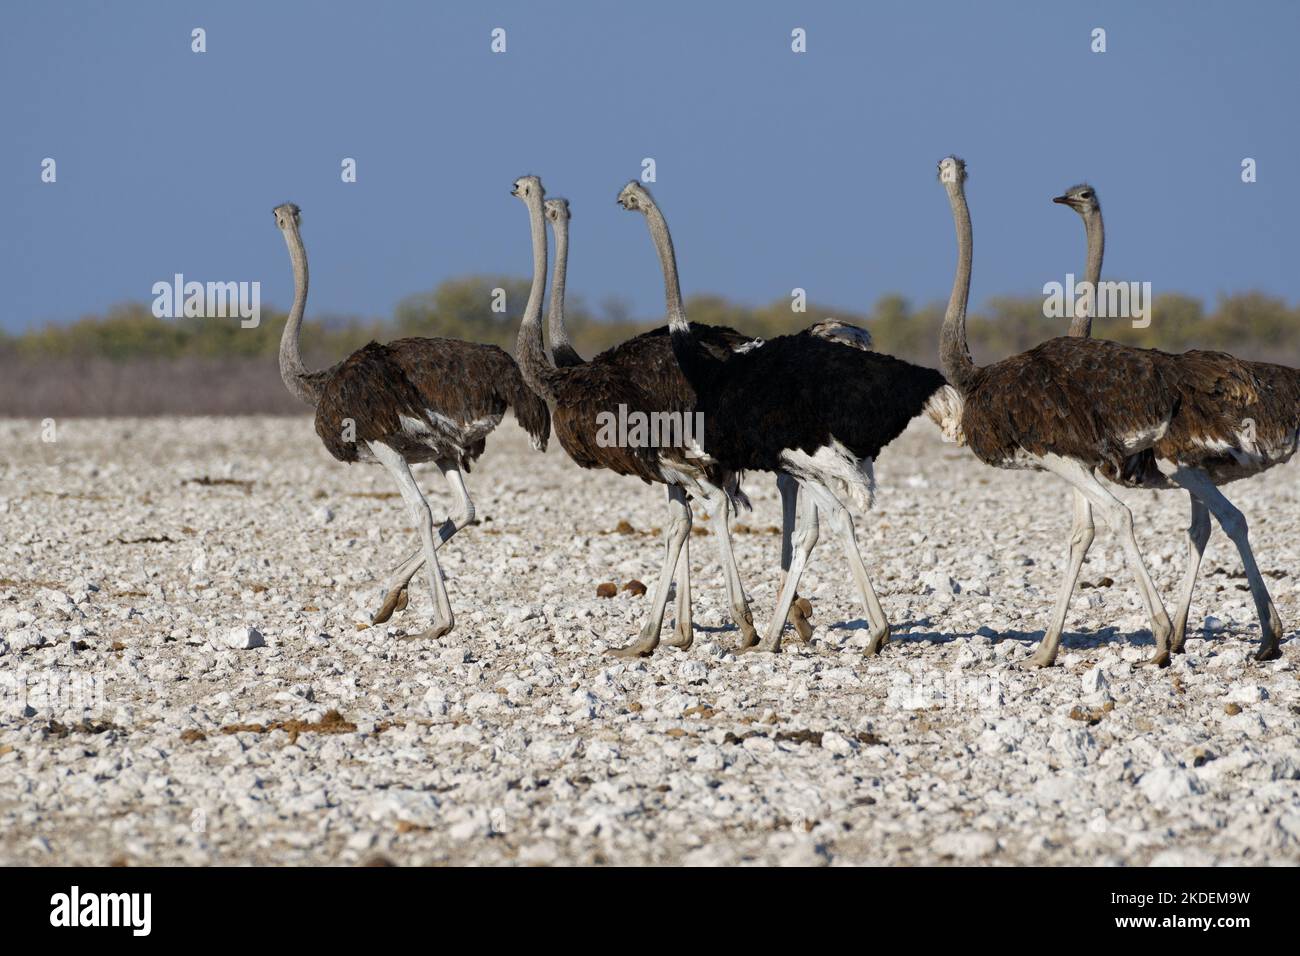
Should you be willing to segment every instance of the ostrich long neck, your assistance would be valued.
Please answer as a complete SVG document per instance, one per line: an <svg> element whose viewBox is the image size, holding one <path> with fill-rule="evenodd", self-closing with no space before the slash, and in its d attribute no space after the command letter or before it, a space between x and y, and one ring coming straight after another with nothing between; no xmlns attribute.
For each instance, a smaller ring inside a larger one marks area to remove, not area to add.
<svg viewBox="0 0 1300 956"><path fill-rule="evenodd" d="M657 205L651 204L645 211L647 223L660 262L663 275L671 345L675 356L687 381L698 391L700 385L708 376L711 359L695 339L686 317L681 294L674 248L666 222Z"/></svg>
<svg viewBox="0 0 1300 956"><path fill-rule="evenodd" d="M968 347L966 329L966 313L969 296L972 256L972 227L962 185L960 181L945 184L948 191L956 230L958 249L957 269L944 320L941 337L941 360L944 372L950 381L963 395L967 393L977 370Z"/></svg>
<svg viewBox="0 0 1300 956"><path fill-rule="evenodd" d="M1084 217L1087 247L1085 278L1092 290L1091 307L1082 315L1075 315L1068 332L1072 336L1088 338L1091 334L1092 317L1096 310L1098 299L1098 290L1104 253L1104 227L1101 211L1098 207L1092 215Z"/></svg>
<svg viewBox="0 0 1300 956"><path fill-rule="evenodd" d="M297 226L293 225L283 231L291 260L295 286L295 294L292 306L282 334L279 352L279 362L282 378L289 391L303 402L314 407L319 401L319 392L307 379L309 372L303 363L300 346L300 336L309 284L309 271L304 247Z"/></svg>
<svg viewBox="0 0 1300 956"><path fill-rule="evenodd" d="M547 242L545 221L542 200L527 200L529 214L533 256L533 274L529 295L517 338L516 355L523 378L530 388L549 403L553 403L556 397L551 383L555 371L546 354L541 325L541 311L545 288L547 265Z"/></svg>
<svg viewBox="0 0 1300 956"><path fill-rule="evenodd" d="M552 276L548 320L548 327L553 364L557 366L571 366L585 363L570 341L564 322L564 307L568 246L568 221L566 216L554 220L555 244L555 259Z"/></svg>

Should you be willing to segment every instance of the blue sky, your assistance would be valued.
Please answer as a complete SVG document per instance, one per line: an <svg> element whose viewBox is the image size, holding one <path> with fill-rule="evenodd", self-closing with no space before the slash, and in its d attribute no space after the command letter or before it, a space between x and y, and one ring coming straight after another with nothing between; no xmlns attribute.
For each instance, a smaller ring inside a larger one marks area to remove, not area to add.
<svg viewBox="0 0 1300 956"><path fill-rule="evenodd" d="M301 204L312 271L312 315L388 316L399 299L466 272L526 274L530 265L525 210L508 192L513 178L530 171L574 204L569 289L592 303L617 295L640 317L662 315L662 289L643 221L618 209L613 198L647 156L657 160L655 193L673 228L686 293L712 291L757 305L803 287L813 301L862 310L889 291L922 303L946 296L954 260L951 222L934 163L949 151L967 158L976 246L973 297L1029 292L1082 267L1082 230L1076 216L1049 199L1081 178L1097 185L1108 223L1107 273L1205 297L1254 288L1297 300L1300 232L1296 231L1300 5L1286 2L1162 3L555 3L83 2L3 4L0 117L0 268L6 329L77 318L125 300L149 301L151 284L180 272L197 281L261 280L263 304L288 305L292 283L271 207L287 199ZM342 157L358 160L358 183L340 182ZM1242 157L1258 160L1258 183L1240 182ZM57 159L58 183L40 182L42 158ZM792 28L806 28L808 53L790 52ZM207 53L190 52L190 30L207 29ZM489 52L492 28L507 30L507 53ZM1089 51L1092 28L1107 29L1107 53Z"/></svg>

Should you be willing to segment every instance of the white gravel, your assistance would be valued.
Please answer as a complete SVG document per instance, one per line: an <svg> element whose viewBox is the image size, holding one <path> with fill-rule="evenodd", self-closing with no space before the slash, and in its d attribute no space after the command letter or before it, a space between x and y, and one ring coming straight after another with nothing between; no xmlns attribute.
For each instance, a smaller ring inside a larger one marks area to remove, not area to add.
<svg viewBox="0 0 1300 956"><path fill-rule="evenodd" d="M1300 620L1300 501L1295 464L1234 488L1287 630L1283 660L1260 666L1248 660L1259 634L1236 554L1217 530L1202 570L1187 653L1163 672L1133 666L1152 650L1145 619L1118 547L1099 529L1058 667L1041 673L1017 669L1046 624L1064 557L1069 519L1067 489L1043 475L990 471L920 421L881 458L877 510L859 518L860 540L896 635L880 659L861 657L867 634L843 558L825 533L801 590L815 605L816 638L776 656L735 656L713 538L694 536L696 646L625 664L602 652L635 636L649 599L627 591L597 599L598 583L653 582L660 554L663 489L574 468L558 447L538 456L511 423L501 428L468 481L482 520L441 551L458 627L437 643L399 639L426 626L429 597L419 577L410 608L382 627L364 627L380 596L374 580L413 548L416 536L382 469L334 463L304 419L77 420L60 423L57 444L42 444L39 421L0 421L5 458L0 464L0 863L476 863L904 864L909 863L1168 864L1296 862L1300 857L1300 701L1294 629ZM777 581L779 512L771 478L755 474L746 485L756 505L735 543L760 625L770 615ZM1132 493L1141 542L1168 603L1182 571L1186 498ZM423 476L437 513L451 502L437 473ZM615 533L621 520L643 533Z"/></svg>

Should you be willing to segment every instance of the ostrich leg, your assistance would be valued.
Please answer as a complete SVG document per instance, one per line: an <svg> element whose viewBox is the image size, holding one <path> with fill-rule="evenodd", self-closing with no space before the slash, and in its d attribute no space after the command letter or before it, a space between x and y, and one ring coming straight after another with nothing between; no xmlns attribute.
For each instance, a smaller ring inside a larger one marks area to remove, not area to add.
<svg viewBox="0 0 1300 956"><path fill-rule="evenodd" d="M371 621L372 625L386 623L394 612L404 610L409 602L407 584L423 562L423 546L421 545L409 557L404 560L389 574L384 601L380 609L372 614Z"/></svg>
<svg viewBox="0 0 1300 956"><path fill-rule="evenodd" d="M665 530L665 561L656 585L653 606L637 640L623 647L611 649L607 652L614 656L627 658L649 655L657 647L669 590L683 545L689 535L692 523L691 512L684 490L676 485L667 485L667 492L669 503L670 519Z"/></svg>
<svg viewBox="0 0 1300 956"><path fill-rule="evenodd" d="M877 655L889 638L889 625L870 580L858 546L851 513L825 485L818 483L810 483L803 488L803 493L812 495L819 509L823 511L832 530L839 536L860 593L865 613L871 629L869 642L865 652L868 656Z"/></svg>
<svg viewBox="0 0 1300 956"><path fill-rule="evenodd" d="M1206 545L1211 535L1210 513L1205 503L1193 494L1189 494L1191 509L1191 521L1187 530L1188 542L1188 561L1181 590L1180 602L1175 616L1171 641L1171 653L1182 653L1186 635L1186 628L1197 575Z"/></svg>
<svg viewBox="0 0 1300 956"><path fill-rule="evenodd" d="M797 496L798 505L795 523L791 536L792 553L774 612L762 639L755 645L743 650L775 653L780 651L781 634L795 596L799 580L818 537L817 524L817 507L811 495L806 492L811 480L805 479L800 482L800 492Z"/></svg>
<svg viewBox="0 0 1300 956"><path fill-rule="evenodd" d="M454 627L454 619L437 559L432 513L405 459L393 449L379 442L370 442L370 447L375 456L389 471L397 483L420 534L424 550L429 582L434 601L434 616L430 629L414 637L437 638L449 632Z"/></svg>
<svg viewBox="0 0 1300 956"><path fill-rule="evenodd" d="M1081 493L1114 531L1120 540L1130 568L1136 576L1140 594L1151 619L1151 627L1156 646L1155 654L1145 663L1157 666L1168 666L1170 658L1169 645L1172 629L1168 616L1146 568L1136 541L1131 511L1100 482L1089 468L1075 460L1054 455L1045 455L1038 460L1043 467L1065 479Z"/></svg>
<svg viewBox="0 0 1300 956"><path fill-rule="evenodd" d="M796 480L784 472L777 475L777 484L782 506L781 578L778 593L783 590L792 555L792 536L796 519L799 489ZM795 628L800 640L806 643L811 640L814 630L801 604L801 600L796 593L788 615L788 620ZM814 526L812 530L814 544L817 536L815 510L812 519Z"/></svg>
<svg viewBox="0 0 1300 956"><path fill-rule="evenodd" d="M693 633L691 599L689 537L683 543L678 559L675 573L676 589L676 619L673 634L663 641L665 645L687 650L693 643Z"/></svg>
<svg viewBox="0 0 1300 956"><path fill-rule="evenodd" d="M457 510L440 525L434 548L439 547L474 520L475 510L460 470L455 461L444 459L436 462L457 500ZM379 611L372 616L372 624L381 624L389 620L393 612L404 610L408 603L407 586L424 562L422 546L390 572L385 600Z"/></svg>
<svg viewBox="0 0 1300 956"><path fill-rule="evenodd" d="M1050 667L1056 659L1070 603L1084 559L1095 537L1095 529L1091 506L1086 498L1077 488L1073 490L1073 518L1069 546L1069 555L1066 574L1063 579L1050 626L1037 650L1023 665L1030 668Z"/></svg>
<svg viewBox="0 0 1300 956"><path fill-rule="evenodd" d="M1207 474L1200 469L1180 468L1171 475L1171 479L1204 502L1228 536L1237 546L1256 606L1261 628L1261 645L1255 656L1256 661L1268 661L1281 657L1280 640L1282 629L1281 622L1258 567L1249 540L1247 523L1243 515L1219 490Z"/></svg>
<svg viewBox="0 0 1300 956"><path fill-rule="evenodd" d="M732 619L740 631L739 648L743 650L757 643L758 639L747 597L737 567L731 537L731 525L732 507L731 499L723 488L709 484L701 483L706 492L705 505L717 528L719 555L723 572Z"/></svg>

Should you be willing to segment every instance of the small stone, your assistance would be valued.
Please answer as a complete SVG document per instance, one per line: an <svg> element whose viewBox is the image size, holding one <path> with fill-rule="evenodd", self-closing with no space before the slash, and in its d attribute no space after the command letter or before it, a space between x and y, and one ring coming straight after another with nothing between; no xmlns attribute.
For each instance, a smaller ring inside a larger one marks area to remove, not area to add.
<svg viewBox="0 0 1300 956"><path fill-rule="evenodd" d="M1189 771L1176 767L1157 767L1145 773L1138 782L1138 786L1149 801L1155 804L1170 804L1202 791L1203 787L1198 779Z"/></svg>
<svg viewBox="0 0 1300 956"><path fill-rule="evenodd" d="M596 591L597 598L614 598L618 592L617 585L612 582L605 582L598 585Z"/></svg>
<svg viewBox="0 0 1300 956"><path fill-rule="evenodd" d="M834 754L841 755L848 755L856 750L856 743L843 735L835 731L827 731L822 734L821 744L822 748Z"/></svg>
<svg viewBox="0 0 1300 956"><path fill-rule="evenodd" d="M227 631L220 641L224 647L234 650L247 650L266 646L265 640L261 632L254 627L240 626Z"/></svg>
<svg viewBox="0 0 1300 956"><path fill-rule="evenodd" d="M997 840L992 834L977 831L942 834L934 840L932 845L934 852L940 856L949 856L960 860L973 861L987 856L997 851Z"/></svg>
<svg viewBox="0 0 1300 956"><path fill-rule="evenodd" d="M1098 695L1109 687L1109 682L1101 666L1096 665L1084 673L1081 680L1081 685L1084 695L1090 697Z"/></svg>

